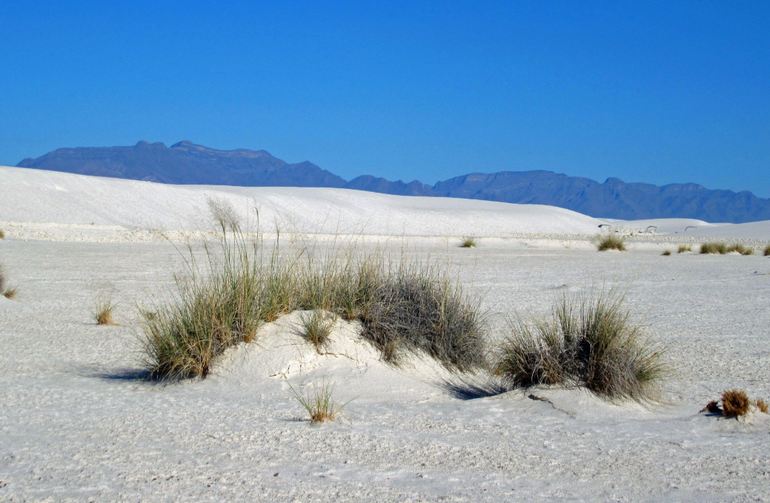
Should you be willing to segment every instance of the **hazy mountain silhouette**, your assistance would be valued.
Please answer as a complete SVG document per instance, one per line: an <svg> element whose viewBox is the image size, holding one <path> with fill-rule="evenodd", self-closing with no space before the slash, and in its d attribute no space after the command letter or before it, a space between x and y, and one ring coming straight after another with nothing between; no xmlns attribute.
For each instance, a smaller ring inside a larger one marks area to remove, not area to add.
<svg viewBox="0 0 770 503"><path fill-rule="evenodd" d="M544 171L473 173L441 181L432 186L416 181L407 183L366 175L348 181L309 162L287 163L262 150L218 150L183 141L168 147L161 143L140 142L130 147L62 148L34 159L25 159L18 164L22 167L177 184L196 184L256 186L340 187L391 194L456 197L518 203L532 203L552 205L571 209L591 216L624 219L659 218L696 218L713 222L743 222L770 219L770 199L759 198L747 191L711 190L696 184L673 184L661 186L642 183L626 183L616 178L610 178L601 183L589 179Z"/></svg>

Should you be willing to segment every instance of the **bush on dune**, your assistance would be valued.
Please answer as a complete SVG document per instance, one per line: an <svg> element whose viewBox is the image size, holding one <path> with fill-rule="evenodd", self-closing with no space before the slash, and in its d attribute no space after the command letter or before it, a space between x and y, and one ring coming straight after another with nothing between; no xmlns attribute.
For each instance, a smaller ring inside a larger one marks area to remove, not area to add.
<svg viewBox="0 0 770 503"><path fill-rule="evenodd" d="M693 251L692 250L692 246L689 244L683 244L678 246L677 253L679 254L689 252Z"/></svg>
<svg viewBox="0 0 770 503"><path fill-rule="evenodd" d="M660 349L643 337L639 327L631 323L628 312L623 308L622 297L612 294L602 294L593 299L580 301L566 296L556 305L550 318L531 323L519 322L514 325L512 335L501 344L496 365L496 373L514 387L527 387L540 384L584 387L605 398L645 400L654 398L657 383L665 372Z"/></svg>
<svg viewBox="0 0 770 503"><path fill-rule="evenodd" d="M249 241L236 222L222 219L219 249L205 248L206 260L201 268L190 249L187 278L177 277L174 302L149 310L140 310L144 326L143 342L146 364L153 378L165 380L207 376L216 358L233 345L253 340L261 323L268 322L295 310L325 310L349 320L360 320L363 326L363 337L380 349L384 360L397 365L400 356L408 352L425 352L450 369L467 370L484 365L484 344L478 307L467 300L457 285L433 268L405 265L389 267L383 257L375 255L356 260L350 255L334 255L323 261L315 261L306 250L287 258L280 255L277 247L265 254L259 239Z"/></svg>

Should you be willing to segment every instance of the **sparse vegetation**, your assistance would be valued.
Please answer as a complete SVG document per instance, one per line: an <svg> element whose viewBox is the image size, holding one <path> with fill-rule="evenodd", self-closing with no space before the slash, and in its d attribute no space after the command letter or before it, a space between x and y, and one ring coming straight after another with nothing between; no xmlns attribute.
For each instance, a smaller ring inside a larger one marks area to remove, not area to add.
<svg viewBox="0 0 770 503"><path fill-rule="evenodd" d="M672 254L670 250L665 250L662 252L662 256L670 256Z"/></svg>
<svg viewBox="0 0 770 503"><path fill-rule="evenodd" d="M144 326L143 341L146 363L152 377L158 379L176 379L205 376L210 372L213 361L230 346L253 340L260 324L295 310L324 310L349 320L358 319L363 325L363 336L381 350L383 359L395 365L405 352L425 352L449 368L463 371L486 365L485 352L478 306L469 302L456 284L434 268L405 264L391 268L382 256L371 256L358 259L338 254L317 263L307 249L292 257L280 256L277 247L265 254L260 239L249 241L236 222L226 212L217 218L221 229L219 249L205 248L206 259L200 268L191 250L187 278L177 277L175 301L163 306L140 310Z"/></svg>
<svg viewBox="0 0 770 503"><path fill-rule="evenodd" d="M761 413L768 414L768 405L764 400L760 399L752 401L744 390L738 389L732 389L723 391L720 402L712 401L700 412L707 412L729 418L736 418L747 415L752 410L752 406Z"/></svg>
<svg viewBox="0 0 770 503"><path fill-rule="evenodd" d="M302 394L289 384L289 386L295 398L305 410L309 417L310 422L314 424L336 420L341 413L346 404L339 404L334 401L333 396L333 386L324 382L318 387L314 387L313 391L306 394Z"/></svg>
<svg viewBox="0 0 770 503"><path fill-rule="evenodd" d="M12 300L16 297L17 293L17 288L13 287L7 287L5 274L2 265L0 265L0 292L6 299Z"/></svg>
<svg viewBox="0 0 770 503"><path fill-rule="evenodd" d="M679 254L688 252L692 252L692 245L688 244L682 244L678 246L677 253Z"/></svg>
<svg viewBox="0 0 770 503"><path fill-rule="evenodd" d="M770 245L767 245L764 250L763 255L766 256L770 256Z"/></svg>
<svg viewBox="0 0 770 503"><path fill-rule="evenodd" d="M584 387L605 398L645 400L654 398L657 383L665 374L661 349L644 337L639 327L631 323L628 312L623 308L623 299L620 295L603 293L592 299L577 300L565 296L557 303L550 318L531 323L520 321L514 325L512 335L502 343L494 372L514 387L527 387L540 384Z"/></svg>
<svg viewBox="0 0 770 503"><path fill-rule="evenodd" d="M94 317L95 320L98 325L113 325L115 324L113 316L113 312L115 307L111 300L107 299L98 302L95 310Z"/></svg>
<svg viewBox="0 0 770 503"><path fill-rule="evenodd" d="M709 242L707 243L703 243L700 247L700 254L727 254L727 244L720 242Z"/></svg>
<svg viewBox="0 0 770 503"><path fill-rule="evenodd" d="M314 346L319 353L329 343L329 339L334 322L333 317L319 309L315 309L311 314L306 315L302 318L303 334L306 339Z"/></svg>
<svg viewBox="0 0 770 503"><path fill-rule="evenodd" d="M736 252L744 256L753 255L755 249L748 247L741 244L734 244L727 247L727 253Z"/></svg>
<svg viewBox="0 0 770 503"><path fill-rule="evenodd" d="M609 235L600 239L600 240L597 246L598 251L605 251L609 250L626 251L626 247L623 238L618 236L613 235Z"/></svg>
<svg viewBox="0 0 770 503"><path fill-rule="evenodd" d="M709 242L701 245L700 252L702 254L719 254L723 255L729 253L735 252L744 255L752 255L755 249L739 244L728 245L723 242Z"/></svg>
<svg viewBox="0 0 770 503"><path fill-rule="evenodd" d="M465 248L475 248L477 245L475 238L471 237L464 237L460 245L460 247Z"/></svg>
<svg viewBox="0 0 770 503"><path fill-rule="evenodd" d="M5 233L1 228L0 231L0 240L5 239Z"/></svg>

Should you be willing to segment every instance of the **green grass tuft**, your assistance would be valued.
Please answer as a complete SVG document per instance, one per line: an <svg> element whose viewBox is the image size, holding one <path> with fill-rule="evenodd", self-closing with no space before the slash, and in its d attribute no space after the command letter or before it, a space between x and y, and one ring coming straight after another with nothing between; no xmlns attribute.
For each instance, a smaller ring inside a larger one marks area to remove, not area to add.
<svg viewBox="0 0 770 503"><path fill-rule="evenodd" d="M302 394L289 384L291 390L294 397L306 412L311 423L315 424L332 421L338 418L346 404L338 404L333 398L333 386L324 382L321 386L317 387L311 392L306 394Z"/></svg>
<svg viewBox="0 0 770 503"><path fill-rule="evenodd" d="M334 324L334 320L333 316L319 309L315 309L311 314L303 316L301 320L304 336L314 347L320 353L324 347L328 345L332 329Z"/></svg>
<svg viewBox="0 0 770 503"><path fill-rule="evenodd" d="M578 300L564 296L555 307L551 317L531 323L519 322L514 325L512 335L504 341L499 351L495 372L513 387L527 387L540 384L584 387L599 395L609 399L623 399L646 400L654 398L657 383L665 374L661 350L644 337L639 327L631 323L620 296L603 294L591 300Z"/></svg>

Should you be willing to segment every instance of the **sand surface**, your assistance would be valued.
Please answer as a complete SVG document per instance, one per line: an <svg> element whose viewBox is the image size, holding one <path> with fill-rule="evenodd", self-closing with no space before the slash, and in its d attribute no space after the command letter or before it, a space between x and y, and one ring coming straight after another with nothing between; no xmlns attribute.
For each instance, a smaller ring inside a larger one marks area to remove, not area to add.
<svg viewBox="0 0 770 503"><path fill-rule="evenodd" d="M426 260L446 267L485 308L490 339L505 336L507 316L545 314L562 292L589 293L603 287L623 289L634 318L665 346L672 373L664 383L661 404L609 404L578 390L538 389L473 399L458 394L443 370L425 359L415 359L402 369L391 368L357 336L357 325L338 321L328 354L318 356L296 332L299 312L262 327L257 343L236 347L222 358L209 378L165 387L142 381L137 306L167 297L173 273L183 271L178 245L162 239L131 242L121 233L78 231L99 209L104 215L93 226L126 230L146 211L169 231L204 229L206 198L194 199L203 188L183 188L65 175L51 199L40 199L40 180L12 168L1 168L0 183L4 193L13 177L15 198L0 201L0 229L14 223L0 244L0 259L10 283L20 289L16 301L0 300L0 501L168 501L172 500L351 501L633 500L770 501L770 420L759 413L747 421L725 420L697 413L725 388L740 387L757 397L770 399L770 257L660 255L659 248L674 238L659 231L646 246L632 246L627 253L602 253L574 244L589 239L596 219L552 208L463 201L399 198L336 190L263 189L284 203L287 193L308 204L299 214L332 212L347 199L362 206L337 221L355 226L369 196L377 235L390 229L374 217L383 208L396 208L407 223L435 204L435 229L422 235L394 231L388 240L368 240L365 230L350 242L332 242L310 232L313 222L296 224L310 235L286 244L288 248L313 243L320 251L349 244L362 252L380 249L400 258ZM306 389L333 382L338 400L348 403L339 422L311 427L288 388ZM531 241L524 226L510 227L511 239L485 237L474 250L458 248L452 222L485 230L507 225L515 217L532 225ZM107 297L116 301L117 327L99 327L91 320L97 300ZM760 243L767 225L721 226ZM103 195L110 190L128 194L117 204ZM193 226L181 226L188 213L199 219ZM46 236L34 235L34 224L51 230ZM23 203L33 217L14 212ZM219 194L262 190L232 188ZM90 189L96 204L82 200ZM189 192L193 204L175 191Z"/></svg>

